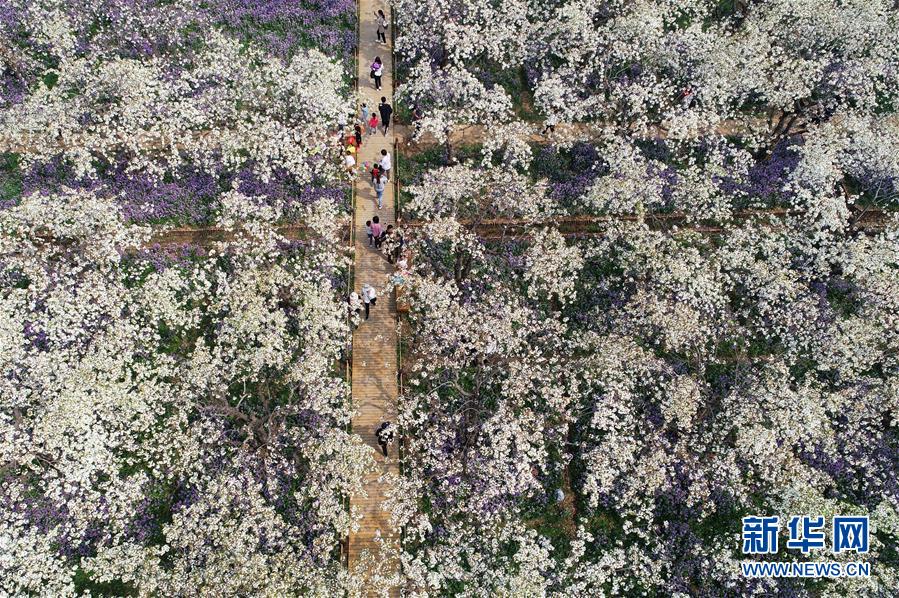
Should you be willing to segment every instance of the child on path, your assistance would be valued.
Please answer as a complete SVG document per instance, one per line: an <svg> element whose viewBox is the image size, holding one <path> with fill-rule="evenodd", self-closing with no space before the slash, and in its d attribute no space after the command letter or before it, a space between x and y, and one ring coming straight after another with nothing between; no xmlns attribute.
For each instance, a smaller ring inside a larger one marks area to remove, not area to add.
<svg viewBox="0 0 899 598"><path fill-rule="evenodd" d="M371 220L367 220L365 224L365 229L369 242L369 246L373 246L373 239L372 224Z"/></svg>
<svg viewBox="0 0 899 598"><path fill-rule="evenodd" d="M377 179L382 173L382 172L378 163L375 163L371 171L371 182L374 187Z"/></svg>
<svg viewBox="0 0 899 598"><path fill-rule="evenodd" d="M378 127L378 114L372 113L368 122L368 131L369 135L373 135L377 131Z"/></svg>
<svg viewBox="0 0 899 598"><path fill-rule="evenodd" d="M370 307L376 306L376 289L367 283L362 286L362 299L365 311L365 320L369 319L370 311Z"/></svg>
<svg viewBox="0 0 899 598"><path fill-rule="evenodd" d="M353 152L348 149L345 155L345 167L349 175L353 176L355 168L356 161L353 155Z"/></svg>
<svg viewBox="0 0 899 598"><path fill-rule="evenodd" d="M377 197L377 201L378 209L382 209L383 205L383 194L386 187L386 183L384 175L379 175L376 180L375 189Z"/></svg>

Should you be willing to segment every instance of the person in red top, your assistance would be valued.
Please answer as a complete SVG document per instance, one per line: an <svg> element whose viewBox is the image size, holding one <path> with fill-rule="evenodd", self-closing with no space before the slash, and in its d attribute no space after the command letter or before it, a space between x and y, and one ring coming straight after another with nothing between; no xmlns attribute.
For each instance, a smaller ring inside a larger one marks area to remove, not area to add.
<svg viewBox="0 0 899 598"><path fill-rule="evenodd" d="M379 163L375 163L371 171L371 181L373 186L375 184L378 178L382 173Z"/></svg>

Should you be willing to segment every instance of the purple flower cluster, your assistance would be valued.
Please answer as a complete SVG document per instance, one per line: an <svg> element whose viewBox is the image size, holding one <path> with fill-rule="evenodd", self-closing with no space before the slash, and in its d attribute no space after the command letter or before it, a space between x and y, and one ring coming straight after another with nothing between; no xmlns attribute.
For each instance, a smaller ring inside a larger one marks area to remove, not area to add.
<svg viewBox="0 0 899 598"><path fill-rule="evenodd" d="M258 43L262 43L270 53L283 59L289 59L299 48L314 47L321 49L330 55L339 55L350 61L355 51L356 4L350 0L307 0L298 3L292 0L218 0L207 7L211 20Z"/></svg>
<svg viewBox="0 0 899 598"><path fill-rule="evenodd" d="M746 183L730 186L735 190L745 193L751 197L767 203L780 204L787 202L790 196L784 187L788 174L795 169L799 161L799 155L793 148L800 142L792 139L778 144L767 159L759 162L750 168ZM727 191L729 186L725 183L722 187Z"/></svg>
<svg viewBox="0 0 899 598"><path fill-rule="evenodd" d="M596 147L586 143L577 143L569 150L562 150L555 146L548 146L542 149L535 159L535 176L548 178L550 182L549 196L562 207L572 208L605 170Z"/></svg>
<svg viewBox="0 0 899 598"><path fill-rule="evenodd" d="M282 206L285 218L292 219L296 214L297 208L322 201L332 202L342 210L349 210L349 199L344 189L320 184L299 184L289 172L276 171L268 182L262 181L250 165L232 176L222 171L213 173L186 166L161 182L144 173L127 172L124 164L107 167L101 179L83 179L75 177L70 167L58 158L45 163L34 165L22 174L22 194L58 192L62 187L82 189L115 198L125 221L142 224L153 223L172 223L184 225L208 225L213 221L217 207L217 197L231 188L232 180L236 181L238 191L249 196L260 197L265 204ZM17 202L13 199L0 203L0 209L11 207Z"/></svg>

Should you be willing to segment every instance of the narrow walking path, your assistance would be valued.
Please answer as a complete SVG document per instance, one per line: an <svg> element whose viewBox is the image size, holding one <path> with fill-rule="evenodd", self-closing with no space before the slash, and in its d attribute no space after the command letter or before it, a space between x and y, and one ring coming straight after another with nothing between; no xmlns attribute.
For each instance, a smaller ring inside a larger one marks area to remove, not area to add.
<svg viewBox="0 0 899 598"><path fill-rule="evenodd" d="M391 567L380 555L381 549L377 538L390 542L399 542L399 532L390 526L388 513L381 507L387 486L378 479L385 473L398 473L397 443L390 445L387 459L382 455L375 436L376 429L384 421L396 422L397 378L397 315L394 293L380 293L393 269L381 252L369 246L364 223L377 213L384 229L395 221L395 197L391 171L391 180L384 193L382 209L378 209L376 195L367 173L361 174L355 183L356 195L355 224L355 291L361 294L363 284L369 284L379 290L376 306L372 308L370 318L359 326L353 335L352 394L356 415L353 420L353 429L375 452L379 469L367 477L365 481L366 498L355 497L350 505L363 515L360 529L349 537L349 566L352 571L368 550L376 561ZM365 101L370 109L377 112L381 96L385 96L389 104L393 105L393 63L389 45L376 42L375 10L384 10L390 21L389 6L373 0L359 0L360 31L358 69L360 101ZM359 165L371 165L380 159L380 151L385 148L394 160L394 133L392 127L385 136L382 127L373 135L365 135L357 160ZM370 75L370 64L379 55L384 65L381 91L376 91Z"/></svg>

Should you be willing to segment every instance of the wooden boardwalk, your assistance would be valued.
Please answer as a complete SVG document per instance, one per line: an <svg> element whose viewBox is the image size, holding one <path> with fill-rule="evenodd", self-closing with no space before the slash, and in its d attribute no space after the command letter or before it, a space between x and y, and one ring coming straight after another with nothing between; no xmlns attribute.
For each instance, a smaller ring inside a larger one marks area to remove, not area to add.
<svg viewBox="0 0 899 598"><path fill-rule="evenodd" d="M398 474L397 442L389 447L387 458L383 457L375 439L375 430L384 421L395 422L398 390L397 337L397 318L395 295L382 292L393 269L381 252L369 246L364 224L377 213L383 227L395 223L395 207L392 171L391 180L384 193L382 210L377 208L376 194L367 173L362 173L356 181L355 232L355 290L361 295L361 287L367 283L378 289L377 305L371 310L370 319L362 323L353 335L352 394L356 414L352 422L353 429L375 453L378 467L365 481L366 497L356 497L351 500L351 508L363 515L359 531L350 534L348 547L349 569L354 571L362 561L366 550L378 563L385 564L377 538L390 542L399 542L399 532L390 525L388 513L382 508L386 487L378 478L385 473ZM372 0L359 0L359 52L358 69L360 102L365 101L371 110L377 111L381 96L385 96L388 103L393 104L393 67L390 46L376 42L375 10L382 9L390 20L389 6ZM385 136L382 127L373 135L365 135L357 160L360 167L380 159L380 150L387 149L395 165L393 128ZM380 56L384 65L381 91L375 91L369 68L376 55ZM387 564L388 572L396 573L395 565Z"/></svg>

